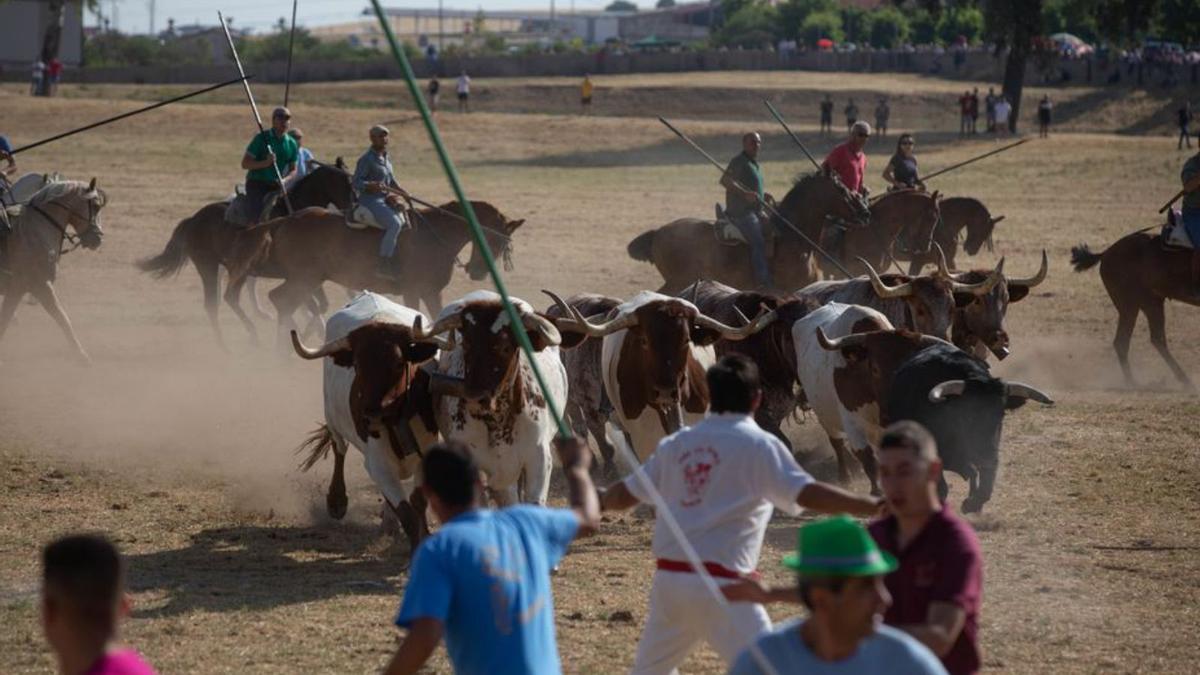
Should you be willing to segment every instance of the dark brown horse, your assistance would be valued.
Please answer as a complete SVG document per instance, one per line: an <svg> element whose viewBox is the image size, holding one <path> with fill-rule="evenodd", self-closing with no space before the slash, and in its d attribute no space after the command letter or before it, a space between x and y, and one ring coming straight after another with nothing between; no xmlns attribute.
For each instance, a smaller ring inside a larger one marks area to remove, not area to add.
<svg viewBox="0 0 1200 675"><path fill-rule="evenodd" d="M1131 338L1139 312L1145 314L1149 327L1151 342L1173 372L1178 381L1190 390L1195 390L1194 384L1169 351L1165 330L1164 300L1170 299L1200 307L1200 292L1191 276L1191 250L1164 250L1161 236L1143 230L1127 235L1100 253L1092 253L1085 243L1071 249L1071 262L1077 272L1089 270L1099 262L1101 278L1111 300L1118 312L1118 326L1113 342L1127 385L1136 386L1128 359Z"/></svg>
<svg viewBox="0 0 1200 675"><path fill-rule="evenodd" d="M709 279L737 288L755 288L748 247L744 245L730 246L719 242L714 235L712 222L693 218L683 218L639 235L626 248L631 258L653 264L665 280L659 292L673 295L700 279ZM779 213L815 242L827 222L846 223L852 228L865 225L870 215L865 204L857 195L846 189L833 174L819 172L799 178L777 207ZM776 234L773 252L768 262L776 286L783 288L800 288L816 280L812 247L777 217L771 219Z"/></svg>
<svg viewBox="0 0 1200 675"><path fill-rule="evenodd" d="M1003 220L1004 216L992 217L989 211L979 200L968 197L942 198L939 204L941 220L934 232L934 242L940 246L951 269L957 269L955 261L959 243L959 236L965 227L966 233L963 249L970 256L975 256L986 243L991 251L992 235L996 224ZM937 251L914 254L908 251L895 250L897 260L910 260L908 274L914 276L919 274L924 265L937 265L939 261Z"/></svg>
<svg viewBox="0 0 1200 675"><path fill-rule="evenodd" d="M437 207L414 212L414 226L401 232L396 253L397 280L384 279L375 274L382 229L352 229L346 226L343 213L313 207L244 230L244 242L253 242L252 247L239 243L239 258L230 263L230 284L235 283L251 270L267 269L285 282L267 294L277 311L282 338L294 327L293 314L327 280L349 287L404 296L404 305L418 310L422 301L433 317L442 311L441 291L449 284L459 252L472 240L468 226L456 201ZM508 265L511 258L513 232L523 224L524 220L510 220L488 202L471 202L483 228L489 248ZM476 246L469 261L463 266L472 280L483 280L487 274L486 260Z"/></svg>
<svg viewBox="0 0 1200 675"><path fill-rule="evenodd" d="M159 280L177 274L190 259L201 277L204 295L204 304L217 339L224 347L224 340L218 321L219 295L219 269L222 265L228 270L235 253L235 242L242 229L226 222L225 213L228 201L209 203L177 225L161 254L137 262L138 268ZM352 198L350 177L340 156L334 165L318 164L314 170L293 185L288 194L295 209L315 206L325 207L331 204L341 209L349 208ZM239 299L248 276L235 282L231 277L224 298L253 338L257 336L257 328L240 306ZM273 218L286 215L286 205L279 199L271 210ZM319 289L316 298L316 310L323 313L327 302ZM279 278L271 269L254 270L254 275Z"/></svg>
<svg viewBox="0 0 1200 675"><path fill-rule="evenodd" d="M874 200L870 207L870 220L866 226L840 226L832 223L826 226L826 233L822 237L822 243L836 242L838 237L830 238L829 231L834 228L842 229L841 244L825 249L837 256L839 252L830 248L840 249L843 264L853 274L864 274L866 270L857 259L862 258L878 269L886 269L893 262L893 251L901 247L922 255L931 254L934 232L940 219L939 202L941 194L914 190L901 190L886 193ZM841 272L824 258L817 261L822 271L829 277L842 277ZM902 247L894 246L899 241Z"/></svg>

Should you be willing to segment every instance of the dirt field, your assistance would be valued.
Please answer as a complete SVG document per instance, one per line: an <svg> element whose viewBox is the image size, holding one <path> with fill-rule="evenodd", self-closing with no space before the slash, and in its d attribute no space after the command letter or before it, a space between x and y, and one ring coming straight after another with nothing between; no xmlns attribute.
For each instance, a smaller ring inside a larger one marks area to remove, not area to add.
<svg viewBox="0 0 1200 675"><path fill-rule="evenodd" d="M74 366L57 329L37 306L24 305L0 348L0 621L7 672L49 672L53 667L37 623L38 549L55 534L81 529L109 531L129 555L135 612L124 633L163 672L372 672L398 644L390 624L406 579L407 545L377 535L378 498L357 461L350 462L351 514L342 524L327 521L322 498L330 464L299 475L292 450L321 417L320 367L248 342L228 312L222 313L234 355L218 351L204 317L198 278L189 266L177 279L157 282L133 269L134 261L160 251L175 224L206 202L230 193L251 128L248 113L231 89L199 105L178 105L19 156L23 169L98 180L109 196L103 248L65 257L57 287L95 366ZM1051 254L1050 279L1008 313L1014 355L993 371L1043 387L1060 402L1049 410L1030 405L1009 416L996 495L975 523L987 556L982 638L987 669L1017 672L1195 672L1200 584L1200 435L1195 430L1200 400L1178 390L1139 324L1133 350L1142 389L1124 389L1110 345L1116 316L1095 273L1070 272L1067 249L1083 240L1100 249L1123 234L1158 222L1155 209L1177 189L1182 154L1159 132L1168 98L1077 89L1051 93L1064 107L1065 132L936 180L945 194L977 196L1006 219L997 229L996 250L1011 274L1031 275L1043 247ZM528 222L518 234L509 290L541 306L540 288L626 295L661 283L651 266L629 260L624 247L634 235L679 216L706 216L720 196L715 174L653 119L666 113L718 157L731 156L747 127L765 131L764 164L769 189L779 196L806 163L767 117L759 99L773 97L817 155L833 145L815 134L816 95L830 89L840 104L853 91L865 112L881 92L895 96L893 131L914 130L926 173L994 147L991 140L958 141L951 100L959 85L922 78L781 73L600 77L596 116L575 116L573 80L479 82L479 112L466 116L443 113L439 123L470 194ZM628 668L643 619L652 566L649 523L625 516L609 519L599 537L575 544L554 582L560 649L568 672L606 673ZM388 121L401 182L427 200L450 195L423 131L393 82L300 86L292 110L319 159L359 156L370 124ZM168 87L65 87L62 100L34 100L1 86L0 129L19 145L180 89ZM1172 303L1167 314L1174 352L1187 371L1200 377L1200 311ZM791 428L803 461L818 477L831 477L829 449L814 419ZM778 517L772 527L761 566L770 580L784 580L776 560L793 546L796 520ZM872 139L868 184L877 190L892 140ZM707 650L691 658L683 672L722 672L721 663ZM446 295L452 299L473 287L461 273ZM951 499L958 504L966 486L954 478ZM277 90L263 87L259 101L278 100ZM992 266L997 258L985 253L970 264ZM440 650L434 670L449 670Z"/></svg>

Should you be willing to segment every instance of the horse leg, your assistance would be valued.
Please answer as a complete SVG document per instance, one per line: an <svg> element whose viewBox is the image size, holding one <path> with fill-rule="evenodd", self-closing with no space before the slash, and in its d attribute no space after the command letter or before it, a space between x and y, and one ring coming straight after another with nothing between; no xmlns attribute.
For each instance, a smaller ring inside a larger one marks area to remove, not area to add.
<svg viewBox="0 0 1200 675"><path fill-rule="evenodd" d="M1131 304L1127 306L1118 307L1119 315L1117 329L1113 342L1113 346L1119 361L1127 386L1131 388L1137 387L1133 377L1128 357L1132 335L1135 327L1139 311L1137 307Z"/></svg>
<svg viewBox="0 0 1200 675"><path fill-rule="evenodd" d="M272 318L263 308L257 293L257 277L252 275L246 278L245 285L245 290L247 295L250 300L252 311L259 318L268 321Z"/></svg>
<svg viewBox="0 0 1200 675"><path fill-rule="evenodd" d="M193 262L201 279L204 296L204 305L213 331L219 345L223 351L229 352L219 324L218 314L220 298L219 289L219 268L216 260L200 260L193 257Z"/></svg>
<svg viewBox="0 0 1200 675"><path fill-rule="evenodd" d="M68 340L75 349L78 356L84 364L90 365L91 360L76 336L70 321L62 307L50 281L45 281L30 288L30 292L50 315L63 331Z"/></svg>
<svg viewBox="0 0 1200 675"><path fill-rule="evenodd" d="M243 288L247 281L248 276L243 276L239 278L231 275L224 294L224 299L249 333L252 343L258 346L259 342L259 336L256 326L243 310L240 305L239 299Z"/></svg>
<svg viewBox="0 0 1200 675"><path fill-rule="evenodd" d="M0 306L0 340L2 340L5 333L13 318L21 300L25 294L26 290L17 288L15 283L9 285L5 293L3 302Z"/></svg>
<svg viewBox="0 0 1200 675"><path fill-rule="evenodd" d="M1146 305L1141 309L1146 315L1149 326L1151 342L1171 369L1179 382L1189 391L1196 391L1194 384L1169 351L1165 331L1165 322L1164 301L1160 298Z"/></svg>
<svg viewBox="0 0 1200 675"><path fill-rule="evenodd" d="M436 319L442 311L443 307L440 289L436 289L423 296L425 304L430 313L430 316ZM415 304L412 309L419 309Z"/></svg>
<svg viewBox="0 0 1200 675"><path fill-rule="evenodd" d="M314 288L313 284L292 279L289 279L268 293L268 297L275 307L278 319L278 343L282 347L287 345L289 331L297 329L294 319L294 312L307 300L311 298Z"/></svg>
<svg viewBox="0 0 1200 675"><path fill-rule="evenodd" d="M923 257L917 254L912 254L911 257L907 273L910 276L918 276L920 273L925 263Z"/></svg>
<svg viewBox="0 0 1200 675"><path fill-rule="evenodd" d="M321 306L315 294L305 300L304 305L305 309L309 312L310 316L309 320L303 332L303 336L307 338L312 335L323 335L323 329L325 320Z"/></svg>

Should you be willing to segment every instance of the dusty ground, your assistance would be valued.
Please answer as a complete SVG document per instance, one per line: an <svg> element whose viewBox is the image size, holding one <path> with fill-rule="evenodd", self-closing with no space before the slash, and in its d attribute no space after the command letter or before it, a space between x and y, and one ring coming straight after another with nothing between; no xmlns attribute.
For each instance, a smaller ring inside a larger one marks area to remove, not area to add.
<svg viewBox="0 0 1200 675"><path fill-rule="evenodd" d="M0 624L0 648L10 672L48 672L52 665L36 625L37 551L54 534L87 528L110 531L129 556L136 609L124 635L164 672L368 672L380 667L397 642L389 623L406 579L407 547L376 535L379 500L356 462L351 462L352 512L346 523L329 523L322 514L328 464L300 476L291 450L320 417L320 368L248 343L225 313L234 356L215 348L201 308L198 278L189 267L176 279L158 283L134 270L133 261L159 251L177 221L231 189L250 120L233 92L197 105L179 105L20 156L23 169L98 178L111 197L100 251L70 254L60 270L59 291L96 365L84 370L68 361L62 338L40 308L24 305L0 352ZM979 197L1005 219L995 246L1014 274L1032 273L1043 246L1052 256L1048 283L1009 312L1015 354L995 371L1042 386L1060 402L1053 410L1029 406L1009 416L1000 482L985 514L975 519L988 559L982 637L987 668L1024 672L1193 672L1200 649L1195 642L1200 583L1197 398L1177 390L1139 324L1133 354L1144 388L1124 390L1109 346L1115 315L1095 273L1075 274L1066 266L1068 247L1085 240L1100 248L1129 231L1156 223L1155 209L1176 190L1181 155L1165 137L1128 133L1154 131L1167 98L1076 89L1055 92L1071 130L937 180L940 190ZM805 164L760 108L763 95L776 99L816 154L833 144L815 136L812 111L819 91L859 92L861 107L881 92L898 97L892 127L918 132L922 165L929 171L993 147L991 141L957 141L947 105L959 85L916 77L720 74L600 78L596 117L573 116L574 82L549 79L479 83L481 112L439 120L470 194L528 222L518 236L510 290L540 305L539 288L624 295L660 284L654 269L628 259L623 247L637 233L682 215L705 216L719 196L714 173L667 134L652 116L668 113L718 157L734 154L737 134L749 126L766 130L765 171L776 195ZM560 646L567 671L605 673L628 667L645 610L651 567L649 524L626 515L609 521L600 537L576 544L554 583ZM408 105L384 107L402 95L395 82L301 86L292 109L319 158L358 156L370 123L391 121L398 172L415 194L442 200L450 193ZM0 128L18 144L125 109L176 88L91 87L59 100L32 100L5 86ZM1188 371L1200 376L1200 311L1171 304L1167 322L1176 355ZM792 429L805 464L828 476L827 446L811 420ZM796 521L779 517L772 526L762 568L781 581L775 560L792 546ZM715 656L704 650L685 665L684 672L721 672ZM892 144L876 139L870 149L873 188ZM461 275L446 295L453 298L472 287ZM952 500L960 500L965 486L955 479ZM279 98L265 87L259 100Z"/></svg>

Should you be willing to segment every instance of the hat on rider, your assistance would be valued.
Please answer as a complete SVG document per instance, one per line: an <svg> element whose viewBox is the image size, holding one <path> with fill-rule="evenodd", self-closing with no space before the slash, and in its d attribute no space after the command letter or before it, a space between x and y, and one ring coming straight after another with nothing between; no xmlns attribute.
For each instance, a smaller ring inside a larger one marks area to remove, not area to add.
<svg viewBox="0 0 1200 675"><path fill-rule="evenodd" d="M859 120L854 123L851 128L851 135L857 135L861 134L868 137L872 134L871 126L865 121Z"/></svg>
<svg viewBox="0 0 1200 675"><path fill-rule="evenodd" d="M292 116L288 108L280 106L274 109L272 114L272 118L279 118L290 119Z"/></svg>
<svg viewBox="0 0 1200 675"><path fill-rule="evenodd" d="M899 562L891 554L881 551L866 529L855 520L844 514L805 525L799 529L797 552L784 557L783 564L803 576L834 577L855 577L884 575L896 570Z"/></svg>
<svg viewBox="0 0 1200 675"><path fill-rule="evenodd" d="M373 125L369 131L370 136L383 135L390 135L388 128L382 125Z"/></svg>

